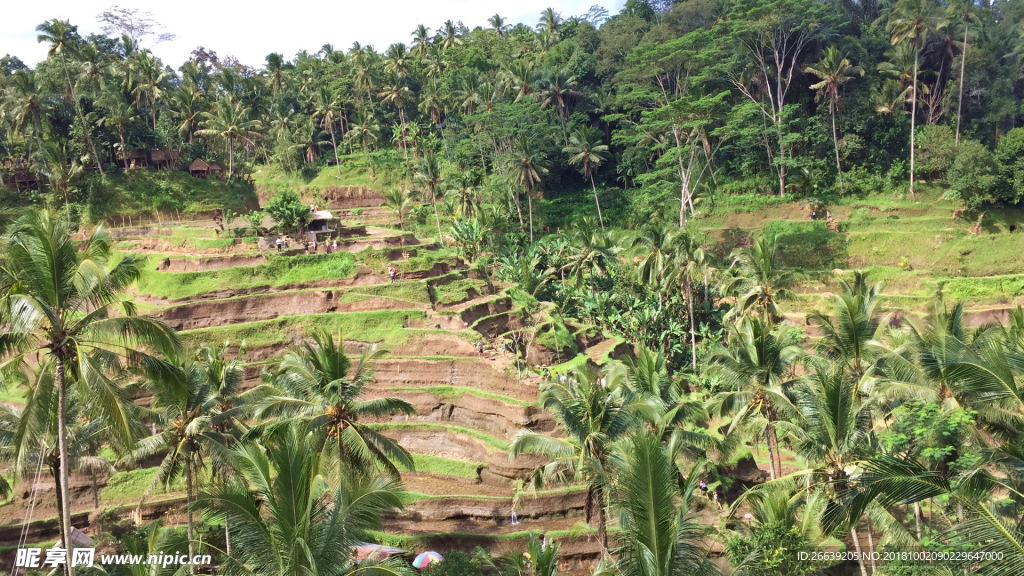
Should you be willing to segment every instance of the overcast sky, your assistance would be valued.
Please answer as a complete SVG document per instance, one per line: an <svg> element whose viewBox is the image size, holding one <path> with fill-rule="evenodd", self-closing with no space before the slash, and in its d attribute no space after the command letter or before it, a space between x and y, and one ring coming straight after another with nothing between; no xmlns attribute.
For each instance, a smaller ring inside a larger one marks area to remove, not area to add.
<svg viewBox="0 0 1024 576"><path fill-rule="evenodd" d="M411 32L421 23L435 31L446 19L461 20L469 27L486 26L486 20L497 11L513 25L519 21L534 26L542 10L551 5L565 17L584 14L592 4L601 4L613 14L621 10L625 0L314 0L274 2L271 8L260 7L267 1L180 0L140 2L123 0L116 4L124 8L139 8L150 12L169 32L177 35L176 40L148 47L176 70L200 44L222 56L234 55L244 64L259 67L268 53L279 52L290 58L303 48L315 53L325 42L346 50L356 41L383 51L393 42L411 43ZM70 19L83 35L102 30L96 16L114 3L106 0L10 0L0 23L0 55L7 53L19 56L29 67L46 58L46 45L37 43L35 26L50 18Z"/></svg>

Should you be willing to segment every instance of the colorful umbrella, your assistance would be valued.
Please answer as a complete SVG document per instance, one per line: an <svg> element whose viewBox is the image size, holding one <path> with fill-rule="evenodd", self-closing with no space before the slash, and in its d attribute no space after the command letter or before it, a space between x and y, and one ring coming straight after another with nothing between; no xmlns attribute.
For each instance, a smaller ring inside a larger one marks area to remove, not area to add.
<svg viewBox="0 0 1024 576"><path fill-rule="evenodd" d="M420 554L415 558L412 564L417 569L422 569L435 562L440 562L444 559L442 555L433 551L429 551Z"/></svg>

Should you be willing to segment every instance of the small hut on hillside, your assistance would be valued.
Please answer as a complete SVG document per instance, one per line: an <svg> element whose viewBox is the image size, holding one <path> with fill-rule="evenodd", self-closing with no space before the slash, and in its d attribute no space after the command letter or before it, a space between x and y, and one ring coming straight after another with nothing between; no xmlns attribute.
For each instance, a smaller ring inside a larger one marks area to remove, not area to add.
<svg viewBox="0 0 1024 576"><path fill-rule="evenodd" d="M305 229L305 239L310 241L317 240L321 241L330 236L337 230L337 225L338 221L328 210L320 210L311 212L311 218Z"/></svg>
<svg viewBox="0 0 1024 576"><path fill-rule="evenodd" d="M188 169L192 177L201 178L207 178L210 174L210 165L201 159L195 158L191 163Z"/></svg>
<svg viewBox="0 0 1024 576"><path fill-rule="evenodd" d="M217 178L223 178L223 170L220 165L216 163L209 164L211 175Z"/></svg>
<svg viewBox="0 0 1024 576"><path fill-rule="evenodd" d="M174 169L178 167L180 154L178 149L157 149L152 151L151 158L153 167L159 169Z"/></svg>
<svg viewBox="0 0 1024 576"><path fill-rule="evenodd" d="M148 167L149 165L148 159L145 150L135 148L131 149L123 150L117 154L117 158L124 168L128 169Z"/></svg>
<svg viewBox="0 0 1024 576"><path fill-rule="evenodd" d="M0 163L0 180L3 184L20 192L26 192L40 189L41 184L45 183L45 177L40 174L37 169L34 162L28 161L22 158L18 158L4 157Z"/></svg>

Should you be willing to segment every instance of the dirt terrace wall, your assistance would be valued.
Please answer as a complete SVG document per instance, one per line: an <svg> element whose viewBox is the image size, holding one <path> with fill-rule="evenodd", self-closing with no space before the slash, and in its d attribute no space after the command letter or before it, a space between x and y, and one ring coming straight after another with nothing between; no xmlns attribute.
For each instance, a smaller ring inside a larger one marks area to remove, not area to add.
<svg viewBox="0 0 1024 576"><path fill-rule="evenodd" d="M344 186L346 187L328 187L323 191L323 195L328 202L328 206L333 209L347 209L363 207L377 207L384 204L384 197L378 192L369 188L361 187Z"/></svg>
<svg viewBox="0 0 1024 576"><path fill-rule="evenodd" d="M436 456L466 462L480 462L488 465L480 473L481 481L488 484L512 486L514 479L526 479L532 471L546 462L543 458L531 455L524 455L517 457L514 462L509 460L506 452L498 450L481 440L460 432L448 430L400 429L383 430L382 434L395 440L410 453Z"/></svg>
<svg viewBox="0 0 1024 576"><path fill-rule="evenodd" d="M538 394L537 386L521 381L498 369L485 360L474 361L399 359L385 358L376 362L374 369L376 386L382 388L403 387L460 386L503 395L526 401L534 401Z"/></svg>
<svg viewBox="0 0 1024 576"><path fill-rule="evenodd" d="M512 502L511 498L472 498L454 496L427 499L418 501L406 507L404 511L389 514L388 518L419 521L436 521L469 519L499 523L507 523L510 517L511 506ZM550 519L582 516L584 510L586 491L578 491L532 497L526 495L522 497L517 508L517 516L522 519Z"/></svg>
<svg viewBox="0 0 1024 576"><path fill-rule="evenodd" d="M201 272L225 269L235 267L249 267L264 264L268 261L267 256L242 256L213 257L196 259L178 258L168 258L161 260L155 270L167 272Z"/></svg>
<svg viewBox="0 0 1024 576"><path fill-rule="evenodd" d="M385 270L377 271L361 265L352 278L343 278L297 283L274 287L267 285L254 286L248 288L217 290L196 295L181 299L153 298L147 298L143 295L137 299L144 301L169 302L191 302L199 300L218 300L250 295L259 295L278 292L322 288L340 288L352 286L365 286L386 284L389 280ZM429 269L402 273L401 281L415 281L450 273L457 268L446 262L437 262Z"/></svg>
<svg viewBox="0 0 1024 576"><path fill-rule="evenodd" d="M523 429L547 431L555 429L553 420L535 407L504 403L498 400L482 398L468 394L456 397L440 397L429 391L394 391L383 389L375 389L367 393L368 398L379 398L387 396L396 396L411 403L417 411L415 415L397 415L389 418L385 417L377 421L414 422L448 422L459 426L483 431L499 437L508 437Z"/></svg>
<svg viewBox="0 0 1024 576"><path fill-rule="evenodd" d="M416 308L411 303L385 298L371 298L341 304L337 302L343 292L327 290L299 291L275 293L263 296L242 297L233 299L216 301L205 301L177 306L164 311L161 316L169 325L177 330L188 330L274 319L278 316L371 311Z"/></svg>

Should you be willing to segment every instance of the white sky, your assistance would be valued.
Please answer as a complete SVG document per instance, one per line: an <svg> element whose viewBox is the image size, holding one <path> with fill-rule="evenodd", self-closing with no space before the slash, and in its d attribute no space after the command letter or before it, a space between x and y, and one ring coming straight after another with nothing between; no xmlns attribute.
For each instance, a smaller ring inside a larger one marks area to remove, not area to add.
<svg viewBox="0 0 1024 576"><path fill-rule="evenodd" d="M347 50L354 41L373 46L381 53L393 42L411 43L411 31L422 22L434 32L445 20L462 21L470 28L486 25L487 19L497 11L513 25L518 22L534 26L542 10L551 5L565 17L584 14L592 4L600 4L614 14L621 10L626 0L295 0L289 2L273 1L176 0L140 2L136 0L119 0L118 7L145 9L171 33L178 35L176 40L148 47L176 70L186 60L193 49L200 45L217 52L220 58L233 54L245 65L260 67L268 53L280 52L290 59L301 49L317 52L324 43L330 43L338 50ZM83 35L102 30L96 16L116 2L109 0L10 0L0 24L0 55L11 53L31 67L46 57L46 45L37 43L35 26L52 18L70 19Z"/></svg>

